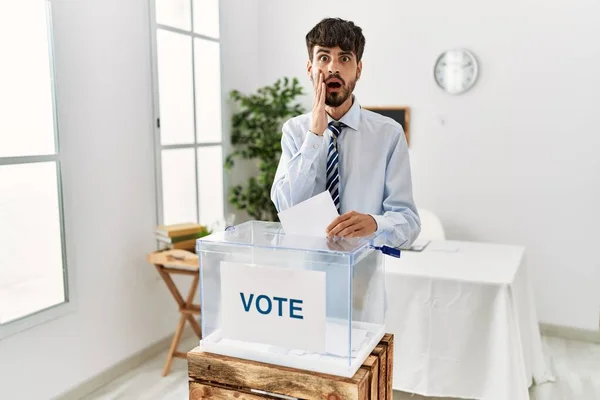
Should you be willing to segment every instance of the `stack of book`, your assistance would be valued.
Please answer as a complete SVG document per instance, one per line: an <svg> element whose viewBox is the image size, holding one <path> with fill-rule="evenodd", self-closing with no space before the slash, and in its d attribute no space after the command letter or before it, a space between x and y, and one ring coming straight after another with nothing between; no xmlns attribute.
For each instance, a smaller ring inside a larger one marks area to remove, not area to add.
<svg viewBox="0 0 600 400"><path fill-rule="evenodd" d="M155 235L156 239L167 249L181 249L193 251L195 250L196 239L207 235L210 233L204 225L193 223L181 223L183 224L161 225L156 228Z"/></svg>

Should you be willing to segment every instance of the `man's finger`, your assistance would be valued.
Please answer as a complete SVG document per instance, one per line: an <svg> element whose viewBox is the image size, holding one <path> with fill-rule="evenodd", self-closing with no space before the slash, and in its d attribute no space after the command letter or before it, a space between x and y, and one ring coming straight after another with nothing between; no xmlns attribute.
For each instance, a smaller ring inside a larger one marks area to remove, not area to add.
<svg viewBox="0 0 600 400"><path fill-rule="evenodd" d="M317 89L318 89L317 93L321 98L321 72L319 72L319 75L317 77Z"/></svg>
<svg viewBox="0 0 600 400"><path fill-rule="evenodd" d="M315 103L318 102L320 95L320 75L318 75L317 74L316 79L313 80L313 83L315 91Z"/></svg>
<svg viewBox="0 0 600 400"><path fill-rule="evenodd" d="M348 222L345 221L338 224L332 229L328 232L328 236L331 237L339 236L339 233L348 226Z"/></svg>
<svg viewBox="0 0 600 400"><path fill-rule="evenodd" d="M325 83L321 83L321 88L322 86L321 93L321 97L320 101L323 106L324 106L325 101L326 87Z"/></svg>
<svg viewBox="0 0 600 400"><path fill-rule="evenodd" d="M346 237L351 238L353 238L365 236L367 226L367 222L362 218L358 218L358 219L354 225L353 224L354 231L348 234Z"/></svg>
<svg viewBox="0 0 600 400"><path fill-rule="evenodd" d="M356 218L350 218L340 223L334 228L331 230L330 235L333 236L343 236L342 231L352 228L351 232L352 231L356 229L356 227L357 223Z"/></svg>
<svg viewBox="0 0 600 400"><path fill-rule="evenodd" d="M320 87L321 89L320 83L320 79L318 75L317 78L314 82L315 94L315 103L317 103L320 97Z"/></svg>
<svg viewBox="0 0 600 400"><path fill-rule="evenodd" d="M360 229L358 224L351 224L340 232L338 236L343 237L352 237L351 235L355 232Z"/></svg>
<svg viewBox="0 0 600 400"><path fill-rule="evenodd" d="M327 230L328 231L330 231L340 223L346 220L351 218L352 215L351 212L347 212L337 217L328 225Z"/></svg>
<svg viewBox="0 0 600 400"><path fill-rule="evenodd" d="M345 221L338 224L332 229L328 232L328 236L331 237L339 236L339 233L348 226L348 223Z"/></svg>
<svg viewBox="0 0 600 400"><path fill-rule="evenodd" d="M365 232L365 228L359 228L347 236L349 238L355 238L365 236L364 234Z"/></svg>

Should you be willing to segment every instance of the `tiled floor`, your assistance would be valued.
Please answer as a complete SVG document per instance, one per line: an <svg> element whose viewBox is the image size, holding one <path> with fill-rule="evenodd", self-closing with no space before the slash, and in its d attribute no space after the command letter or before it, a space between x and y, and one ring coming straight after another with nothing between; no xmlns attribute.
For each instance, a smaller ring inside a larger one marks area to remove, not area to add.
<svg viewBox="0 0 600 400"><path fill-rule="evenodd" d="M600 400L600 344L595 344L571 341L550 337L543 337L544 350L557 381L553 383L548 383L532 388L530 392L532 400ZM165 359L165 351L135 369L84 398L88 400L145 399L172 399L181 400L188 399L187 370L187 362L182 359L174 359L172 371L165 379L160 375ZM395 392L393 400L445 400L441 398L424 397L407 393ZM193 337L183 342L181 348L194 348L198 340Z"/></svg>

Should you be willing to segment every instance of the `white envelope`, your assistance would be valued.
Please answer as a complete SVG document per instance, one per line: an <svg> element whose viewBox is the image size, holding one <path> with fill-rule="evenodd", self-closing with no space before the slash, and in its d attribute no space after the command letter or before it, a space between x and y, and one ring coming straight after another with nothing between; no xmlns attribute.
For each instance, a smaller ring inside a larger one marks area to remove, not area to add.
<svg viewBox="0 0 600 400"><path fill-rule="evenodd" d="M311 236L326 237L326 227L339 215L329 191L327 190L319 194L294 206L280 212L278 215L284 231L287 235L289 234Z"/></svg>

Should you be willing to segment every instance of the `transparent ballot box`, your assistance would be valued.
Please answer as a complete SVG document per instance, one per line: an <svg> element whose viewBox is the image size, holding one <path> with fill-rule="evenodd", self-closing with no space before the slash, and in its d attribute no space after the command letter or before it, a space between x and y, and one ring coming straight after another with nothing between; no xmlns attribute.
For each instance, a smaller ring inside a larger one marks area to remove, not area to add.
<svg viewBox="0 0 600 400"><path fill-rule="evenodd" d="M378 246L378 237L350 239L286 235L279 223L250 221L197 240L196 249L199 257L201 289L202 325L203 336L199 345L202 351L278 365L347 377L352 377L383 336L385 331L385 290L383 252L391 249Z"/></svg>

